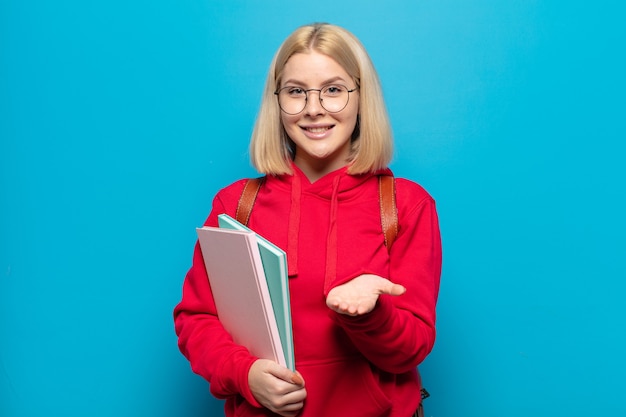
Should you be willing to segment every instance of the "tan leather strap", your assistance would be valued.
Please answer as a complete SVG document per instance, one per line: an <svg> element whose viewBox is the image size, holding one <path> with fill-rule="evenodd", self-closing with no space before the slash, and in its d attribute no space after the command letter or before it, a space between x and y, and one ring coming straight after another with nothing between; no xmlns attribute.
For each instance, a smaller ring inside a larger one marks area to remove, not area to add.
<svg viewBox="0 0 626 417"><path fill-rule="evenodd" d="M398 222L396 202L395 191L395 180L393 176L385 175L379 175L379 198L382 228L385 238L385 245L389 251L398 233Z"/></svg>
<svg viewBox="0 0 626 417"><path fill-rule="evenodd" d="M260 188L264 181L264 177L248 179L245 185L236 210L236 220L242 224L247 226L253 206Z"/></svg>
<svg viewBox="0 0 626 417"><path fill-rule="evenodd" d="M382 228L384 234L386 247L389 251L398 233L398 223L395 193L395 180L393 176L385 175L379 175L379 198ZM248 179L245 185L237 207L236 220L247 226L250 215L259 190L264 181L264 177Z"/></svg>

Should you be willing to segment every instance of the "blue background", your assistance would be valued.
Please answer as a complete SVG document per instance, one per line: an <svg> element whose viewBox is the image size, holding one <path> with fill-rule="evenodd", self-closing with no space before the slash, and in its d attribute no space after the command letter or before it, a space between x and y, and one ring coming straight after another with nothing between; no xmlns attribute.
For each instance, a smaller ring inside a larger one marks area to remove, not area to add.
<svg viewBox="0 0 626 417"><path fill-rule="evenodd" d="M438 202L445 251L436 348L420 369L432 397L426 401L428 416L551 416L624 415L626 252L625 132L626 16L621 1L388 1L369 4L363 1L267 2L176 0L40 1L2 0L0 12L0 416L221 416L222 404L209 396L207 383L192 373L177 347L170 313L179 298L183 276L190 264L196 228L206 218L214 192L237 178L255 175L248 162L247 146L270 59L282 40L300 24L324 20L347 27L363 41L379 71L398 143L393 170L426 186Z"/></svg>

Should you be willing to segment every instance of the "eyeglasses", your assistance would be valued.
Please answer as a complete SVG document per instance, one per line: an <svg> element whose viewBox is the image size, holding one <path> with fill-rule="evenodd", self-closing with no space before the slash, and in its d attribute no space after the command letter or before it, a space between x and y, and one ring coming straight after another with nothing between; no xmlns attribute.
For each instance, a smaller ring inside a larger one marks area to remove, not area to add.
<svg viewBox="0 0 626 417"><path fill-rule="evenodd" d="M354 92L357 88L349 90L346 86L335 84L326 86L321 89L306 89L294 86L286 86L273 93L278 97L278 104L283 112L290 115L295 115L300 113L305 109L308 99L308 93L312 91L318 91L320 103L324 109L330 113L336 113L342 111L347 105L349 101L349 93Z"/></svg>

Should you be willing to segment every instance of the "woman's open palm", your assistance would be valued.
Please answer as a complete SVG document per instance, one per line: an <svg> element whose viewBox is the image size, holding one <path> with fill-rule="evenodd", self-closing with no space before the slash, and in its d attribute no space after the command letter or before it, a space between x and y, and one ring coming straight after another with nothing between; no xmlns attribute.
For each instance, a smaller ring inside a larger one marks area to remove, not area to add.
<svg viewBox="0 0 626 417"><path fill-rule="evenodd" d="M365 274L357 277L346 283L333 288L329 293L326 299L327 306L338 313L353 316L369 313L373 310L380 295L385 294L396 296L406 293L406 288L401 285L393 283L387 279L374 274Z"/></svg>

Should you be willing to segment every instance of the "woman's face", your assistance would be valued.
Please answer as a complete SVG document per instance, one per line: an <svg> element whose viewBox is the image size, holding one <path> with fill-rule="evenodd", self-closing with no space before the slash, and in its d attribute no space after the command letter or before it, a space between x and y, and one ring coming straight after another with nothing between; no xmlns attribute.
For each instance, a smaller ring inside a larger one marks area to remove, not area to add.
<svg viewBox="0 0 626 417"><path fill-rule="evenodd" d="M320 104L320 91L308 91L306 105L300 113L291 115L281 111L281 119L286 132L296 146L294 163L313 181L328 173L345 166L351 150L351 137L356 125L359 107L358 90L348 93L348 104L340 111L331 113ZM297 91L313 89L322 89L331 85L330 93L337 90L331 86L343 86L350 90L357 88L354 81L336 61L326 55L313 51L309 53L299 53L292 56L287 62L283 70L283 80L279 88L295 87ZM324 103L330 108L330 99Z"/></svg>

